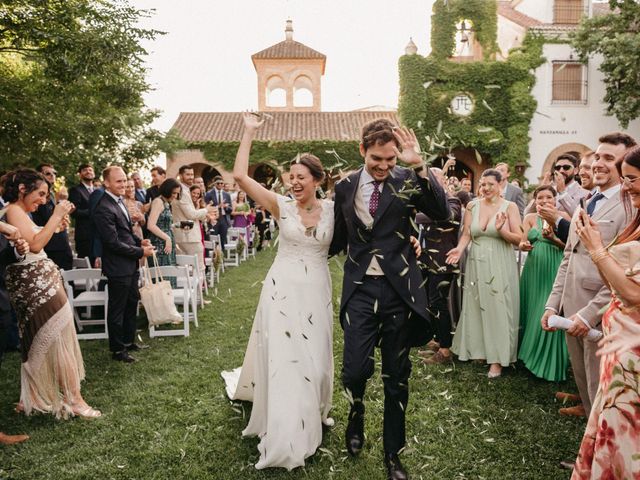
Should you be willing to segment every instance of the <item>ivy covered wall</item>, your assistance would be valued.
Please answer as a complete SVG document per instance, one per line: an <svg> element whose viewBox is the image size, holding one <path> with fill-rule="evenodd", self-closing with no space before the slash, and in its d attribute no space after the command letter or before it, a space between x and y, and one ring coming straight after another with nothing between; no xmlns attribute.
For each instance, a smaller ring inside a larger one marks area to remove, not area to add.
<svg viewBox="0 0 640 480"><path fill-rule="evenodd" d="M432 53L427 57L416 55L404 55L399 60L400 80L399 113L403 123L413 128L418 136L427 140L427 148L434 156L459 148L475 148L478 161L506 162L513 166L519 163L528 164L529 125L538 104L530 93L535 81L534 70L544 62L542 55L543 39L527 35L520 48L512 50L506 62L487 59L487 52L492 57L497 48L496 41L497 29L496 2L488 0L436 0L433 10ZM482 43L485 60L458 64L449 59L455 41L456 23L463 19L472 20L478 42ZM451 101L461 93L473 100L473 112L465 117L452 114Z"/></svg>

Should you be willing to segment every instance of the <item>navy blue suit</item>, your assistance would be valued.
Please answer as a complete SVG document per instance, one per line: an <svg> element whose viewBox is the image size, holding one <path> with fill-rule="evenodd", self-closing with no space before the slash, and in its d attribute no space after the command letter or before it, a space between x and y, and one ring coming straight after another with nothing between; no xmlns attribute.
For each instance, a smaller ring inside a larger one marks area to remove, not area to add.
<svg viewBox="0 0 640 480"><path fill-rule="evenodd" d="M98 235L102 243L102 271L107 278L109 299L107 320L108 324L110 350L115 353L125 351L128 346L134 343L136 327L136 313L139 296L138 284L139 274L139 259L144 255L140 239L133 234L131 223L127 216L115 200L105 192L98 201L93 214L94 221Z"/></svg>
<svg viewBox="0 0 640 480"><path fill-rule="evenodd" d="M219 217L218 220L218 229L220 236L223 249L226 242L228 229L231 225L232 200L230 194L223 190L219 191L214 188L205 195L205 203L211 203L218 208ZM223 201L226 205L225 208L219 207L220 204L219 199L221 193Z"/></svg>
<svg viewBox="0 0 640 480"><path fill-rule="evenodd" d="M333 238L329 253L333 255L344 251L348 253L344 268L340 318L344 333L344 350L342 374L343 384L357 401L351 406L354 412L363 413L362 401L367 381L374 372L374 347L380 346L385 397L384 410L383 443L386 454L396 454L405 444L405 412L408 401L408 381L411 370L409 355L410 347L426 343L431 335L426 292L422 285L423 279L408 237L418 234L412 227L415 208L437 222L449 219L450 213L445 192L429 170L427 179L417 177L413 170L396 166L385 181L371 227L365 225L356 212L355 203L360 187L362 168L335 185L335 222ZM384 275L376 276L366 274L374 254Z"/></svg>

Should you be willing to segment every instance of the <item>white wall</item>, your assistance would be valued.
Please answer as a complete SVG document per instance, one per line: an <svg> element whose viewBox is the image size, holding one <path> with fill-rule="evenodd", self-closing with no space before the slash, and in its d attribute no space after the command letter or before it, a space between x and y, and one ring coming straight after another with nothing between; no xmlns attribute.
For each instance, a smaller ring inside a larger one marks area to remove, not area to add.
<svg viewBox="0 0 640 480"><path fill-rule="evenodd" d="M526 34L526 29L523 27L499 15L498 14L497 29L497 41L500 51L498 55L498 60L503 60L507 58L509 50L520 46Z"/></svg>
<svg viewBox="0 0 640 480"><path fill-rule="evenodd" d="M523 0L514 7L516 10L531 17L544 23L553 23L553 14L554 0Z"/></svg>
<svg viewBox="0 0 640 480"><path fill-rule="evenodd" d="M588 83L587 104L551 104L552 72L552 60L568 60L572 50L570 46L565 44L546 44L542 53L548 61L536 70L536 84L531 92L538 102L537 111L533 118L529 133L532 140L529 145L531 167L524 173L530 183L538 183L538 177L542 175L543 165L548 155L558 146L568 143L579 143L595 149L598 137L606 133L622 129L615 117L605 116L605 106L602 102L605 92L605 86L603 82L603 75L597 68L601 62L601 57L591 58L587 68L587 79ZM625 131L640 141L640 120L634 120Z"/></svg>

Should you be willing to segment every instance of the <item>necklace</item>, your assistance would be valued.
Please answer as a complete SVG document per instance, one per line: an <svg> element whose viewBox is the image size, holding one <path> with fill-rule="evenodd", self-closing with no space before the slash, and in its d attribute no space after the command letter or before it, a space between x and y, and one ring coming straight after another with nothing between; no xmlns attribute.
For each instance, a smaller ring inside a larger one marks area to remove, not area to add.
<svg viewBox="0 0 640 480"><path fill-rule="evenodd" d="M321 203L317 202L315 204L309 207L305 206L302 207L302 208L305 212L310 213L320 208L320 204Z"/></svg>

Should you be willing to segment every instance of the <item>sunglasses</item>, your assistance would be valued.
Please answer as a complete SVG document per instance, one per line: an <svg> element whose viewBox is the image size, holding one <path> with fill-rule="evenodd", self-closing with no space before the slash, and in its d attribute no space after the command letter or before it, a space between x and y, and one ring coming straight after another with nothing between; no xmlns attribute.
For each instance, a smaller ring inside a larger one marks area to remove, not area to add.
<svg viewBox="0 0 640 480"><path fill-rule="evenodd" d="M44 173L44 176L52 176L57 175L57 172L55 171L51 172Z"/></svg>
<svg viewBox="0 0 640 480"><path fill-rule="evenodd" d="M574 167L571 165L563 164L565 165L556 165L554 166L554 170L557 171L563 170L568 171L572 169Z"/></svg>

